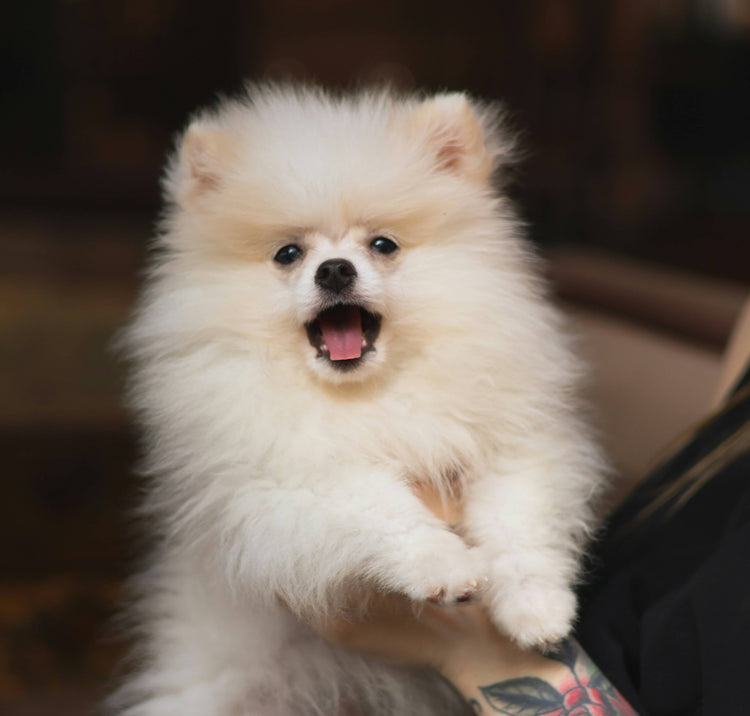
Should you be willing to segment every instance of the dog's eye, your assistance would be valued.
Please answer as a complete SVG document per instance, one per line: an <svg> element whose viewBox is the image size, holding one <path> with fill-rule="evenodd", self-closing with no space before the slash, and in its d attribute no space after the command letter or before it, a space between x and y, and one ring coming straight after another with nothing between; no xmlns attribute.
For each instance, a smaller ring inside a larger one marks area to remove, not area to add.
<svg viewBox="0 0 750 716"><path fill-rule="evenodd" d="M399 247L392 239L380 236L382 237L377 237L371 241L370 248L379 253L387 255L397 251Z"/></svg>
<svg viewBox="0 0 750 716"><path fill-rule="evenodd" d="M288 265L299 259L302 255L302 249L298 246L294 244L289 244L278 250L274 257L274 261L283 265Z"/></svg>

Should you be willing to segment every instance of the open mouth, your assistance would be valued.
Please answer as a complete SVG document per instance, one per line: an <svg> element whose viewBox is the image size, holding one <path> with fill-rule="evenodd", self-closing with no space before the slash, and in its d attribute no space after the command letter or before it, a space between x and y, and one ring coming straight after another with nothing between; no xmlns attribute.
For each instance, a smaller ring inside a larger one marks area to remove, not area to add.
<svg viewBox="0 0 750 716"><path fill-rule="evenodd" d="M329 359L334 367L346 370L357 366L365 354L375 349L374 345L380 330L381 318L358 305L341 304L324 310L313 320L305 325L310 343L318 352L318 357Z"/></svg>

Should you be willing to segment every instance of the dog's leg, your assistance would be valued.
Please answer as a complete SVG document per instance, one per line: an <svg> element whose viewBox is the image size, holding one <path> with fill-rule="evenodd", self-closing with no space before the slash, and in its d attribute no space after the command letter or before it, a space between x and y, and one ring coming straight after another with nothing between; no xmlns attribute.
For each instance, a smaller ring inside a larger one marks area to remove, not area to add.
<svg viewBox="0 0 750 716"><path fill-rule="evenodd" d="M593 521L590 500L598 490L598 457L593 453L565 462L563 450L557 455L544 456L540 451L533 459L511 458L497 459L492 469L477 478L468 491L465 507L465 525L468 537L486 551L490 565L490 586L486 600L496 625L523 646L545 646L557 642L570 632L576 613L576 600L573 588L578 575L580 556Z"/></svg>
<svg viewBox="0 0 750 716"><path fill-rule="evenodd" d="M222 548L215 553L224 560L226 578L239 589L252 589L282 599L294 612L302 616L323 614L336 604L336 594L346 594L345 585L352 580L369 582L378 588L402 593L415 600L448 603L468 600L480 591L486 579L482 553L470 548L427 509L399 477L377 467L361 465L319 467L319 476L314 465L306 468L308 488L284 489L279 478L269 478L265 484L255 481L246 494L236 493L222 515Z"/></svg>

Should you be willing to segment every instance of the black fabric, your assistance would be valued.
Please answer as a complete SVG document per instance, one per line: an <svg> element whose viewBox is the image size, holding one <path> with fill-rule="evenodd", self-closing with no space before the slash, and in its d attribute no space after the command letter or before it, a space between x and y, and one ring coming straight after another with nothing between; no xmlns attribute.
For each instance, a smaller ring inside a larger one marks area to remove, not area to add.
<svg viewBox="0 0 750 716"><path fill-rule="evenodd" d="M576 636L588 654L639 713L651 716L683 715L728 716L750 714L750 451L742 449L750 422L750 365L724 409L695 432L675 453L660 464L612 517L591 558L587 583L581 591L581 615ZM708 463L715 466L705 484L688 479Z"/></svg>

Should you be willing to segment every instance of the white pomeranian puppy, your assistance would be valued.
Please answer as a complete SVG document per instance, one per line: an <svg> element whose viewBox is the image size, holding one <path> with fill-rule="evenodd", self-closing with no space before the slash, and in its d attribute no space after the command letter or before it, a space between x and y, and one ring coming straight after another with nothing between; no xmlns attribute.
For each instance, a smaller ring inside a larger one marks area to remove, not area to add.
<svg viewBox="0 0 750 716"><path fill-rule="evenodd" d="M315 88L263 86L196 116L182 136L164 179L167 207L145 292L125 342L135 366L130 398L148 440L145 471L152 478L145 509L158 539L154 558L142 577L136 619L142 639L138 668L116 697L118 712L130 716L261 716L367 714L426 716L463 713L462 701L434 674L391 667L332 647L305 624L338 612L354 585L449 605L481 596L497 626L524 646L549 645L568 634L577 611L573 587L602 479L602 460L579 414L575 385L580 372L506 198L493 185L493 175L509 160L511 145L494 110L458 94L404 97L380 90L335 97ZM424 484L461 503L462 521L450 530L414 494Z"/></svg>

